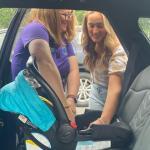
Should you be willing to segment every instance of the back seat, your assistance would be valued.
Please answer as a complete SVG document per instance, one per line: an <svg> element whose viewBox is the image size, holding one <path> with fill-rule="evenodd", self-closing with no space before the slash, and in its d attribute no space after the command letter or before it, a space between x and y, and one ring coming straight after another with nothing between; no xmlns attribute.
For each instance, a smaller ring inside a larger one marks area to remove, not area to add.
<svg viewBox="0 0 150 150"><path fill-rule="evenodd" d="M150 144L149 140L150 136L150 94L150 79L149 81L150 73L150 66L146 68L136 77L136 78L132 84L128 91L123 99L122 103L119 109L119 115L125 122L129 124L133 132L134 136L134 138L132 142L132 145L130 145L130 149L133 150L149 150L150 148ZM63 113L58 112L61 114Z"/></svg>
<svg viewBox="0 0 150 150"><path fill-rule="evenodd" d="M133 131L134 137L134 139L131 146L129 147L133 150L150 150L150 106L150 66L149 66L140 73L136 78L129 89L123 100L123 102L119 110L119 116L121 116L125 122L127 122L131 127Z"/></svg>

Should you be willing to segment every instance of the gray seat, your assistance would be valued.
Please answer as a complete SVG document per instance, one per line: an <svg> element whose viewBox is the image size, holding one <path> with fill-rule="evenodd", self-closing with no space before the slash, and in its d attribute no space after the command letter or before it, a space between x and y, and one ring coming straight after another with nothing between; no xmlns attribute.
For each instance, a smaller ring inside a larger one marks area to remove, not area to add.
<svg viewBox="0 0 150 150"><path fill-rule="evenodd" d="M120 109L119 114L123 119L126 122L130 125L133 131L134 137L131 147L132 150L150 150L150 66L149 66L140 73L136 78L132 84L130 88L125 96L123 100L123 105L121 105Z"/></svg>

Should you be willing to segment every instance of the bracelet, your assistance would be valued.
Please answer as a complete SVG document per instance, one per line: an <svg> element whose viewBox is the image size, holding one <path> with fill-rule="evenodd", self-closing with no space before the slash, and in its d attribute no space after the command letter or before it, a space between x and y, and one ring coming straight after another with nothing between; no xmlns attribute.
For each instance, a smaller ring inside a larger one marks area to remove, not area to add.
<svg viewBox="0 0 150 150"><path fill-rule="evenodd" d="M77 103L77 99L75 95L73 95L69 94L69 96L68 94L66 98L72 98L73 99L75 103Z"/></svg>

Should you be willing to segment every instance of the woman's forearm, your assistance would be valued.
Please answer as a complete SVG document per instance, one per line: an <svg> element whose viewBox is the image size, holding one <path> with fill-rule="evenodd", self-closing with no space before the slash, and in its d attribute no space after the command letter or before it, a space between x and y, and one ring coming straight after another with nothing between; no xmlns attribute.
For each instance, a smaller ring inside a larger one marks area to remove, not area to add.
<svg viewBox="0 0 150 150"><path fill-rule="evenodd" d="M79 88L80 84L80 80L79 71L77 70L73 70L75 71L71 71L68 76L67 81L67 94L69 95L73 95L77 96L77 95Z"/></svg>
<svg viewBox="0 0 150 150"><path fill-rule="evenodd" d="M66 106L65 96L64 94L60 75L56 66L51 55L50 50L48 43L43 40L37 39L38 40L33 40L29 45L29 49L31 56L35 57L39 72L56 93L59 98L64 106L65 104Z"/></svg>
<svg viewBox="0 0 150 150"><path fill-rule="evenodd" d="M101 116L102 119L103 117L103 119L106 123L110 123L113 117L116 112L118 104L118 102L119 94L115 94L117 95L112 95L111 97L111 95L106 98L106 101L104 107L103 112Z"/></svg>
<svg viewBox="0 0 150 150"><path fill-rule="evenodd" d="M121 90L121 82L122 80L120 76L113 74L115 75L110 75L109 80L107 95L103 110L103 112L101 116L101 119L102 117L105 122L106 120L106 123L110 123L113 117L116 112L118 105L119 98Z"/></svg>
<svg viewBox="0 0 150 150"><path fill-rule="evenodd" d="M54 64L51 62L41 61L39 62L37 61L38 68L43 77L52 88L56 93L60 100L65 100L65 96L63 90L63 88L61 84L61 79L58 71L55 65L56 64Z"/></svg>
<svg viewBox="0 0 150 150"><path fill-rule="evenodd" d="M70 70L67 80L67 94L77 96L78 90L79 90L80 82L80 78L78 64L77 60L75 56L71 56L69 59L70 66Z"/></svg>

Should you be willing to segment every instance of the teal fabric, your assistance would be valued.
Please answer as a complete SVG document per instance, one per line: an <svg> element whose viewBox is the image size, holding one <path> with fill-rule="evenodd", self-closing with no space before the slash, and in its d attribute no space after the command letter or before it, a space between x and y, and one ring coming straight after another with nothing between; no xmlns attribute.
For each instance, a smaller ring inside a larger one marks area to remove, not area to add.
<svg viewBox="0 0 150 150"><path fill-rule="evenodd" d="M33 124L41 129L41 130L46 131L53 125L56 119L52 112L48 107L39 97L37 91L33 88L31 86L25 79L23 73L23 71L21 71L16 78L15 81L14 81L9 84L8 84L1 89L0 90L0 109L4 110L5 111L13 112L21 114L27 117Z"/></svg>

